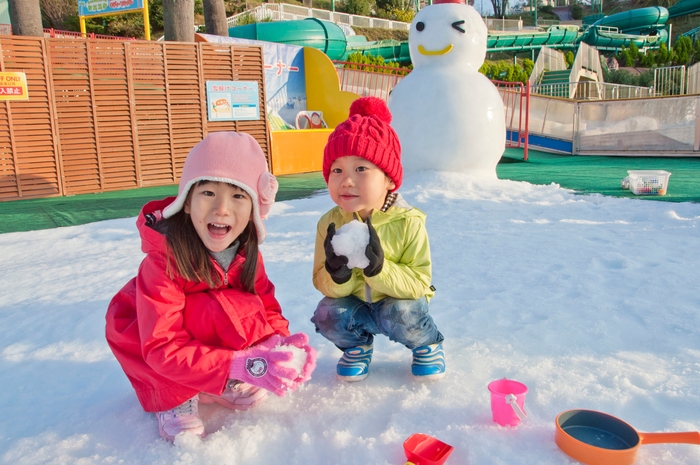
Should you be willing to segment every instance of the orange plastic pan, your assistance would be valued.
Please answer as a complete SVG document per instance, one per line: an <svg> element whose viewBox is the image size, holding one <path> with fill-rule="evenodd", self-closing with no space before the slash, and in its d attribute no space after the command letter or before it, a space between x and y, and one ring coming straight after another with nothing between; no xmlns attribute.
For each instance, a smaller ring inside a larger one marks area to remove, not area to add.
<svg viewBox="0 0 700 465"><path fill-rule="evenodd" d="M453 447L431 436L419 432L408 437L404 443L404 449L408 462L404 465L443 465L454 449Z"/></svg>
<svg viewBox="0 0 700 465"><path fill-rule="evenodd" d="M574 459L588 465L631 465L635 460L638 448L643 444L674 443L700 444L700 432L658 433L647 433L637 432L632 426L617 418L607 414L595 411L578 409L563 412L557 416L556 421L555 442L561 450Z"/></svg>

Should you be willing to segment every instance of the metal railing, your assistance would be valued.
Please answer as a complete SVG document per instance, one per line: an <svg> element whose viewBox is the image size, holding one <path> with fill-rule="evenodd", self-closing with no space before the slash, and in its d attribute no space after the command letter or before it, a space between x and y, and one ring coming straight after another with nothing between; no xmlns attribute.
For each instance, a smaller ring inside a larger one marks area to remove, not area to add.
<svg viewBox="0 0 700 465"><path fill-rule="evenodd" d="M227 18L227 27L234 27L243 23L271 21L296 20L310 18L320 19L350 26L406 30L410 30L410 23L378 18L355 15L350 14L281 3L265 4ZM488 30L499 31L519 31L523 29L523 23L521 19L517 20L490 18L483 18Z"/></svg>
<svg viewBox="0 0 700 465"><path fill-rule="evenodd" d="M495 18L484 17L483 19L489 31L519 31L523 29L523 23L522 19L516 20L509 19Z"/></svg>
<svg viewBox="0 0 700 465"><path fill-rule="evenodd" d="M92 33L86 33L84 34L80 32L59 30L52 28L44 28L43 30L45 38L85 38L96 39L119 40L137 40L132 37L127 37L115 36ZM12 24L0 24L0 35L12 35Z"/></svg>
<svg viewBox="0 0 700 465"><path fill-rule="evenodd" d="M546 28L554 25L558 25L560 24L560 20L548 20L538 19L537 24L537 26Z"/></svg>
<svg viewBox="0 0 700 465"><path fill-rule="evenodd" d="M600 62L600 56L597 49L581 41L576 56L571 68L570 80L578 81L582 76L589 79L593 79L597 81L603 81L603 74ZM578 90L573 88L568 98L574 98L574 93Z"/></svg>
<svg viewBox="0 0 700 465"><path fill-rule="evenodd" d="M685 83L686 71L686 66L671 66L671 67L654 68L654 87L656 96L684 95L687 91Z"/></svg>
<svg viewBox="0 0 700 465"><path fill-rule="evenodd" d="M331 11L281 3L277 4L264 4L242 13L227 18L228 27L233 27L238 25L242 22L249 22L249 18L259 21L273 21L294 20L310 18L316 18L350 26L379 28L405 30L409 30L410 23L370 17L361 16Z"/></svg>
<svg viewBox="0 0 700 465"><path fill-rule="evenodd" d="M530 91L530 84L496 81L492 81L498 90L504 103L506 130L506 147L515 148L523 147L523 160L528 161L529 137L529 113Z"/></svg>
<svg viewBox="0 0 700 465"><path fill-rule="evenodd" d="M563 70L567 69L564 54L548 47L543 46L541 48L530 76L529 81L530 85L533 86L537 85L542 74L545 70L554 71Z"/></svg>
<svg viewBox="0 0 700 465"><path fill-rule="evenodd" d="M411 71L407 68L389 67L338 61L334 61L339 78L341 90L355 93L363 97L370 96L376 97L387 101L390 93L397 84Z"/></svg>
<svg viewBox="0 0 700 465"><path fill-rule="evenodd" d="M688 31L681 34L681 36L690 37L692 41L693 40L697 40L700 39L700 26L698 26L693 29Z"/></svg>
<svg viewBox="0 0 700 465"><path fill-rule="evenodd" d="M532 86L531 91L532 94L573 99L576 100L609 100L651 97L655 95L653 87L642 87L610 83L590 81L579 81L576 82L549 84Z"/></svg>
<svg viewBox="0 0 700 465"><path fill-rule="evenodd" d="M52 28L44 28L44 38L85 38L96 39L119 40L137 40L132 37L127 37L115 36L91 33L84 33L73 31L56 30Z"/></svg>

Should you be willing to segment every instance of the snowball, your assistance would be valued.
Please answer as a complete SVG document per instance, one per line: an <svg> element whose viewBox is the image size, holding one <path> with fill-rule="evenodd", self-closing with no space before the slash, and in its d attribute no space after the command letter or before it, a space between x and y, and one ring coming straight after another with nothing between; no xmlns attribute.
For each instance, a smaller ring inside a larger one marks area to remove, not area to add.
<svg viewBox="0 0 700 465"><path fill-rule="evenodd" d="M370 264L365 254L366 247L369 242L369 231L367 225L363 222L357 220L353 220L340 228L336 231L336 235L330 240L335 254L348 257L348 268L365 268Z"/></svg>
<svg viewBox="0 0 700 465"><path fill-rule="evenodd" d="M298 375L295 377L299 377L301 374L307 358L307 352L303 348L299 348L293 345L279 345L270 350L272 351L284 351L291 352L293 356L291 360L284 362L280 362L280 366L281 365L285 367L294 369Z"/></svg>

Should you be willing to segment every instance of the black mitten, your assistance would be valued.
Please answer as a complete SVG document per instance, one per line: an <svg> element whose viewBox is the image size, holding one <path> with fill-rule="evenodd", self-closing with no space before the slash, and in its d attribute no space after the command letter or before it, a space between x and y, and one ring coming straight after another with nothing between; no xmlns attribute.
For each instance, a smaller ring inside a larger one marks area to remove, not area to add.
<svg viewBox="0 0 700 465"><path fill-rule="evenodd" d="M336 232L334 223L330 223L327 231L327 235L324 241L324 248L326 256L325 267L326 270L336 284L344 284L350 279L352 272L347 266L348 258L344 256L336 254L331 243L331 241Z"/></svg>
<svg viewBox="0 0 700 465"><path fill-rule="evenodd" d="M369 261L369 265L363 269L365 277L372 277L377 275L382 271L384 260L384 254L380 240L371 222L369 216L365 222L367 225L369 232L369 242L366 247L365 254Z"/></svg>

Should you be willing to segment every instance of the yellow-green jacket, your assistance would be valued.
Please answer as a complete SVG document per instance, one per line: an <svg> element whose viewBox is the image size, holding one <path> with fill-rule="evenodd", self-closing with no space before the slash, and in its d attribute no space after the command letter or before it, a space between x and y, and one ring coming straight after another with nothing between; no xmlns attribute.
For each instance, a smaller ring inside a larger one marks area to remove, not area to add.
<svg viewBox="0 0 700 465"><path fill-rule="evenodd" d="M313 283L316 288L327 297L336 298L353 295L366 302L376 302L387 297L415 300L425 295L429 299L435 294L431 287L431 260L428 236L425 226L425 214L419 210L410 206L398 195L392 206L386 212L372 211L371 222L376 230L384 252L385 261L381 273L372 277L365 277L362 269L355 268L349 281L342 284L336 284L325 269L325 258L324 243L330 223L335 223L336 229L355 219L352 213L345 212L339 207L334 208L322 216L318 223L314 258Z"/></svg>

